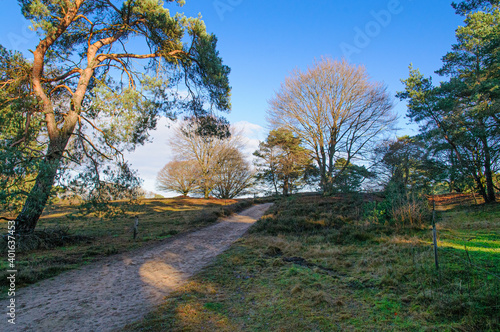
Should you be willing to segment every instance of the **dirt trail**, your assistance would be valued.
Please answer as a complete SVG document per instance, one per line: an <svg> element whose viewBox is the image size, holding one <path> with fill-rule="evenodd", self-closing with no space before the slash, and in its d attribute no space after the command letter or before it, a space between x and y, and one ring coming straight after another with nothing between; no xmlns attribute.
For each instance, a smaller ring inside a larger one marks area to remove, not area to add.
<svg viewBox="0 0 500 332"><path fill-rule="evenodd" d="M163 298L180 285L188 278L207 265L218 255L224 251L235 241L244 234L249 227L264 214L271 204L262 204L248 209L239 214L227 218L218 223L195 232L179 236L152 248L144 248L132 253L113 256L98 262L60 275L54 278L20 290L16 295L16 325L7 324L6 313L7 301L0 302L3 314L0 330L7 331L112 331L141 318L161 302Z"/></svg>

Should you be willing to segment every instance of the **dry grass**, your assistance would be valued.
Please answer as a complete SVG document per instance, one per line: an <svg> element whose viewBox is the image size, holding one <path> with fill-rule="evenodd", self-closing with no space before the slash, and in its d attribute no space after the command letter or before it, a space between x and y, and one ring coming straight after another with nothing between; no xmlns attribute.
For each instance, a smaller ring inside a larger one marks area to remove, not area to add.
<svg viewBox="0 0 500 332"><path fill-rule="evenodd" d="M499 329L500 284L493 276L498 270L500 263L497 250L500 246L500 205L456 208L440 213L440 274L436 274L431 243L432 236L429 229L405 229L397 232L389 227L364 223L358 212L359 202L340 198L306 197L289 199L276 204L273 211L254 226L251 234L236 244L218 259L213 266L206 269L180 290L167 299L164 305L144 320L128 327L129 331L338 331L350 330L373 331L418 331L427 330L494 331ZM455 257L466 257L466 251L472 262L483 270L471 267L469 263ZM455 248L446 248L447 243L454 243Z"/></svg>
<svg viewBox="0 0 500 332"><path fill-rule="evenodd" d="M39 232L30 238L30 246L35 246L36 250L21 250L27 245L19 245L16 259L18 288L24 286L91 262L101 257L123 252L146 245L150 245L178 234L196 229L214 223L218 217L235 212L252 204L252 201L238 200L231 200L179 198L173 199L147 199L140 201L128 215L112 219L102 219L95 217L68 219L68 215L75 211L75 207L67 204L56 205L46 211L40 220L37 228ZM4 259L0 264L0 284L3 288L7 280L4 275L7 268L7 263ZM133 240L133 226L136 215L139 219L139 232L137 238ZM6 222L0 223L1 233L6 233ZM4 243L0 240L0 246L6 247ZM115 202L116 206L123 202Z"/></svg>

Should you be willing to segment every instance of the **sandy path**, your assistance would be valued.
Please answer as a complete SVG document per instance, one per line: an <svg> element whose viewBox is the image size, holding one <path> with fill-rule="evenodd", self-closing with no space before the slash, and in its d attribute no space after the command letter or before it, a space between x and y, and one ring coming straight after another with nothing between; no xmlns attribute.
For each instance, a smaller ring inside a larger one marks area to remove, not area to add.
<svg viewBox="0 0 500 332"><path fill-rule="evenodd" d="M0 322L0 330L5 331L112 331L141 318L159 304L165 296L191 276L209 263L246 232L249 227L264 214L271 204L262 204L248 209L239 214L229 217L218 223L195 232L179 236L154 247L146 248L127 254L113 256L98 262L60 275L54 278L20 290L16 295L16 325L7 324L6 314L2 314L4 321ZM6 313L7 301L1 301L0 305Z"/></svg>

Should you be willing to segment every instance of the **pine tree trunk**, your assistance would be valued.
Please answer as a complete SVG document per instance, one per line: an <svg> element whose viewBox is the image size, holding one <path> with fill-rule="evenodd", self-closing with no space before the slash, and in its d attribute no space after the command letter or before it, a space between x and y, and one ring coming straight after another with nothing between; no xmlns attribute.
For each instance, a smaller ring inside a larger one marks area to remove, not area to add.
<svg viewBox="0 0 500 332"><path fill-rule="evenodd" d="M488 203L488 196L484 186L481 180L481 178L476 175L475 174L475 179L477 187L481 196L482 196L486 203L487 201Z"/></svg>
<svg viewBox="0 0 500 332"><path fill-rule="evenodd" d="M449 187L449 192L452 193L455 191L456 173L456 168L455 161L453 153L453 151L450 151L450 155L451 169Z"/></svg>
<svg viewBox="0 0 500 332"><path fill-rule="evenodd" d="M283 196L288 196L289 192L289 188L288 179L285 179L283 185Z"/></svg>
<svg viewBox="0 0 500 332"><path fill-rule="evenodd" d="M495 191L493 179L493 173L491 167L491 158L489 149L485 149L485 175L486 183L487 199L486 203L492 203L496 201Z"/></svg>
<svg viewBox="0 0 500 332"><path fill-rule="evenodd" d="M496 201L495 192L495 187L493 183L493 173L491 169L491 156L489 147L486 138L483 138L484 160L484 176L486 180L486 196L487 198L486 203L493 203Z"/></svg>
<svg viewBox="0 0 500 332"><path fill-rule="evenodd" d="M318 159L320 174L320 185L323 191L324 196L325 195L330 195L331 193L329 189L330 189L329 177L327 174L327 168L326 161L327 163L326 155L324 149L321 145L320 150L320 154L318 155Z"/></svg>
<svg viewBox="0 0 500 332"><path fill-rule="evenodd" d="M16 232L19 234L28 234L33 232L49 198L51 190L53 186L62 157L65 148L69 138L55 142L50 142L47 154L39 170L34 186L28 196L22 210L16 219Z"/></svg>

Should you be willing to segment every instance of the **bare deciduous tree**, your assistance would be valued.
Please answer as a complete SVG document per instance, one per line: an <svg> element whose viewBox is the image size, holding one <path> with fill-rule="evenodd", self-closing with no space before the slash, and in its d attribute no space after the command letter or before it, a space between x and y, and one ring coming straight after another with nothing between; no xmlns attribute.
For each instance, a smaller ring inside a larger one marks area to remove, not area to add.
<svg viewBox="0 0 500 332"><path fill-rule="evenodd" d="M218 161L217 172L215 176L215 185L213 191L215 197L223 199L231 199L245 193L245 190L252 186L254 177L254 171L253 173L249 162L245 160L243 155L239 150L232 148L224 150L219 156Z"/></svg>
<svg viewBox="0 0 500 332"><path fill-rule="evenodd" d="M371 149L376 138L392 127L397 117L391 112L393 105L385 87L381 83L371 82L364 67L351 65L344 60L340 61L324 58L305 71L296 70L287 78L275 96L269 101L268 119L274 128L282 127L291 131L300 137L306 146L310 150L320 172L321 186L325 193L331 192L336 177L340 176L346 169L336 170L335 163L340 158L344 158L347 166L357 158L361 158Z"/></svg>
<svg viewBox="0 0 500 332"><path fill-rule="evenodd" d="M196 123L190 122L183 122L175 131L175 133L170 141L170 144L178 160L188 160L195 161L199 170L199 189L205 198L209 198L210 194L216 185L218 170L221 165L220 160L221 156L225 154L227 150L240 150L242 146L242 142L240 136L232 130L231 136L227 138L223 138L207 135L199 135Z"/></svg>
<svg viewBox="0 0 500 332"><path fill-rule="evenodd" d="M166 164L160 171L157 176L157 189L163 191L170 191L177 192L185 196L194 191L198 188L199 169L197 164L193 160L181 161L174 160Z"/></svg>

